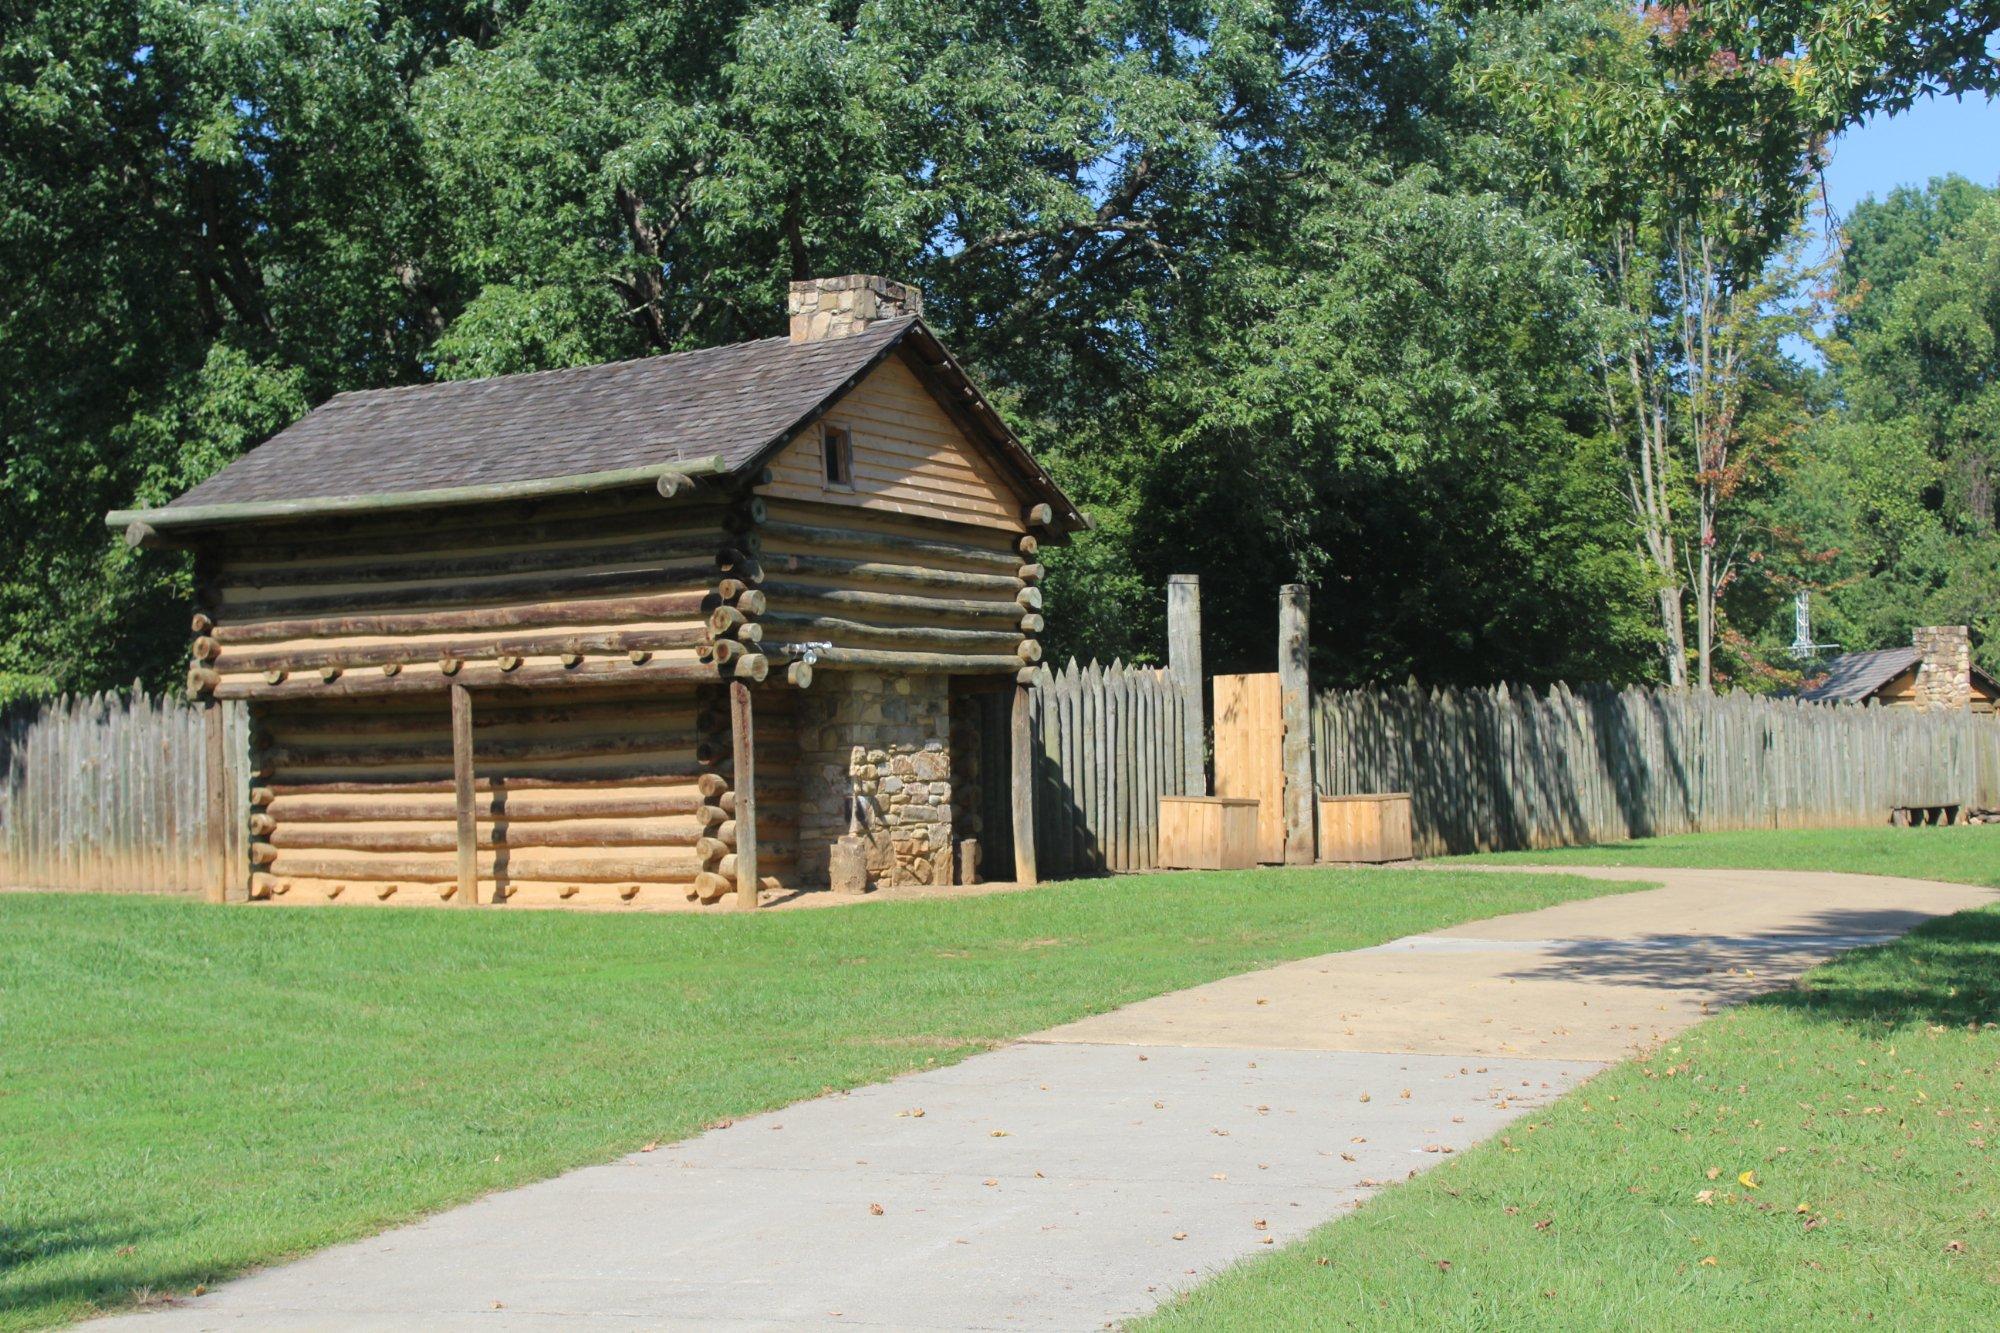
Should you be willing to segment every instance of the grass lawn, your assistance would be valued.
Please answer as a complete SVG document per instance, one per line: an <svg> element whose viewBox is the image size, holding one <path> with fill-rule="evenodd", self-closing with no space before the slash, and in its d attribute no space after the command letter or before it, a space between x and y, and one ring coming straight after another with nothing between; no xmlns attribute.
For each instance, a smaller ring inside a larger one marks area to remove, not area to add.
<svg viewBox="0 0 2000 1333"><path fill-rule="evenodd" d="M1741 868L1806 869L1903 876L2000 886L2000 825L1897 829L1888 826L1818 830L1787 829L1677 835L1592 846L1459 857L1445 860L1561 866L1567 864L1648 866L1666 868Z"/></svg>
<svg viewBox="0 0 2000 1333"><path fill-rule="evenodd" d="M1991 1328L2000 1298L2000 908L1947 916L1890 945L1851 952L1809 974L1799 986L1700 1024L1647 1060L1618 1067L1447 1166L1384 1193L1300 1244L1229 1271L1141 1325L1149 1333L1181 1328L1434 1327L1683 1328L1877 1325L1910 1328ZM1816 866L2000 883L2000 829L1734 834L1660 840L1628 849L1633 864ZM1617 847L1534 855L1541 860L1628 859Z"/></svg>
<svg viewBox="0 0 2000 1333"><path fill-rule="evenodd" d="M156 1293L183 1292L243 1269L380 1229L416 1215L790 1101L958 1058L1008 1037L1257 966L1625 888L1572 878L1477 874L1394 875L1311 870L1131 877L977 898L722 917L213 907L181 900L0 894L0 1329L48 1325Z"/></svg>

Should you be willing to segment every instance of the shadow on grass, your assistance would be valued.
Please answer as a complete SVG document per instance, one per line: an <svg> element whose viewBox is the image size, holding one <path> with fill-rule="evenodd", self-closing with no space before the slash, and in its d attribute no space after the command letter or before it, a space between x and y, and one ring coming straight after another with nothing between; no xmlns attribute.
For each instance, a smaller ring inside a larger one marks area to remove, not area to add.
<svg viewBox="0 0 2000 1333"><path fill-rule="evenodd" d="M10 1323L25 1310L43 1312L36 1325L51 1315L72 1319L159 1302L191 1290L212 1277L212 1270L187 1267L162 1268L140 1255L122 1253L157 1234L150 1229L127 1226L111 1228L89 1219L67 1217L25 1226L0 1224L0 1323ZM29 1265L77 1255L96 1271L70 1271L40 1279L22 1274Z"/></svg>
<svg viewBox="0 0 2000 1333"><path fill-rule="evenodd" d="M1810 1017L1861 1026L1891 1027L1920 1023L1962 1027L2000 1023L2000 909L1984 907L1933 920L1892 943L1853 950L1812 971L1796 987L1756 998L1753 1003Z"/></svg>
<svg viewBox="0 0 2000 1333"><path fill-rule="evenodd" d="M1610 940L1580 939L1557 943L1545 950L1545 961L1509 974L1520 979L1580 980L1671 989L1695 987L1726 1002L1773 1007L1840 1022L1891 1026L1916 1022L1955 1025L2000 1022L2000 908L1975 909L1939 918L1897 908L1827 910L1788 928L1739 937L1660 933ZM1795 969L1836 949L1845 951L1809 971L1794 986L1772 991L1769 975Z"/></svg>

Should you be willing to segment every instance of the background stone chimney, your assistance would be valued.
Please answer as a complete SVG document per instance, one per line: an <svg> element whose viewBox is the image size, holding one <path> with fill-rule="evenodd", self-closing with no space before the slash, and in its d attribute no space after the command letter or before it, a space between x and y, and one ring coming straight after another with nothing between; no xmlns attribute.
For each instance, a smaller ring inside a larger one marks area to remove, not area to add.
<svg viewBox="0 0 2000 1333"><path fill-rule="evenodd" d="M1914 703L1919 711L1964 711L1971 707L1971 651L1968 626L1920 627L1913 632L1913 643L1920 653Z"/></svg>
<svg viewBox="0 0 2000 1333"><path fill-rule="evenodd" d="M913 286L872 275L848 275L790 283L789 292L790 339L793 343L856 335L877 322L922 314L922 294Z"/></svg>

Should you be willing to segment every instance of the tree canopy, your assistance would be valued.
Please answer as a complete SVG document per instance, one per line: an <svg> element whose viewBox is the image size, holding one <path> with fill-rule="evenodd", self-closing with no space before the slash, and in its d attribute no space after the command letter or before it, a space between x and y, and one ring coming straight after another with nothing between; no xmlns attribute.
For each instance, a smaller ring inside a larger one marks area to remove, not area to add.
<svg viewBox="0 0 2000 1333"><path fill-rule="evenodd" d="M1625 436L1605 405L1608 372L1643 329L1663 327L1675 229L1692 219L1728 245L1727 283L1749 283L1793 228L1822 136L1854 116L1928 92L1992 87L1986 7L1708 4L1637 12L1608 0L1442 5L1291 0L736 0L701 4L632 0L46 0L15 6L0 54L0 490L0 695L176 678L190 573L181 559L108 541L103 511L168 499L336 391L590 363L775 334L789 279L873 271L921 283L932 320L1101 527L1051 560L1053 648L1143 658L1159 653L1160 585L1172 571L1205 576L1217 663L1266 663L1275 625L1272 584L1302 578L1319 589L1319 668L1328 679L1636 678L1660 671L1659 571L1637 557ZM1910 290L1964 210L1943 198L1904 241L1855 227L1857 283ZM1892 412L1956 459L1979 437L1971 386L1942 383ZM1863 299L1843 327L1880 378L1936 363L1935 339L1972 337L1973 322L1868 344ZM1607 258L1623 235L1645 242L1652 269L1618 273ZM1941 462L1939 487L1977 488L1979 469ZM1686 358L1670 338L1650 370L1669 384Z"/></svg>

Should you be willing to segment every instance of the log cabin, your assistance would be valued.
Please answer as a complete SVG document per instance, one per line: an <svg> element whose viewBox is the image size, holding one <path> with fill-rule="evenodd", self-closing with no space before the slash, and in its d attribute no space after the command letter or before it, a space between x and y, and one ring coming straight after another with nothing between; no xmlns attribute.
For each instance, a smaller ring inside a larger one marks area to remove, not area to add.
<svg viewBox="0 0 2000 1333"><path fill-rule="evenodd" d="M2000 708L2000 683L1973 664L1969 626L1922 626L1913 632L1911 646L1849 653L1837 657L1798 694L1804 701L1830 703L1873 703L1922 711L1968 711L1993 717Z"/></svg>
<svg viewBox="0 0 2000 1333"><path fill-rule="evenodd" d="M212 705L240 699L251 711L250 789L221 792L218 819L247 821L249 857L211 896L304 903L746 908L795 891L1033 878L1026 698L1043 631L1040 549L1087 525L923 320L917 290L876 276L793 283L788 336L592 367L340 394L164 507L108 515L129 542L190 548L197 578L188 691Z"/></svg>

